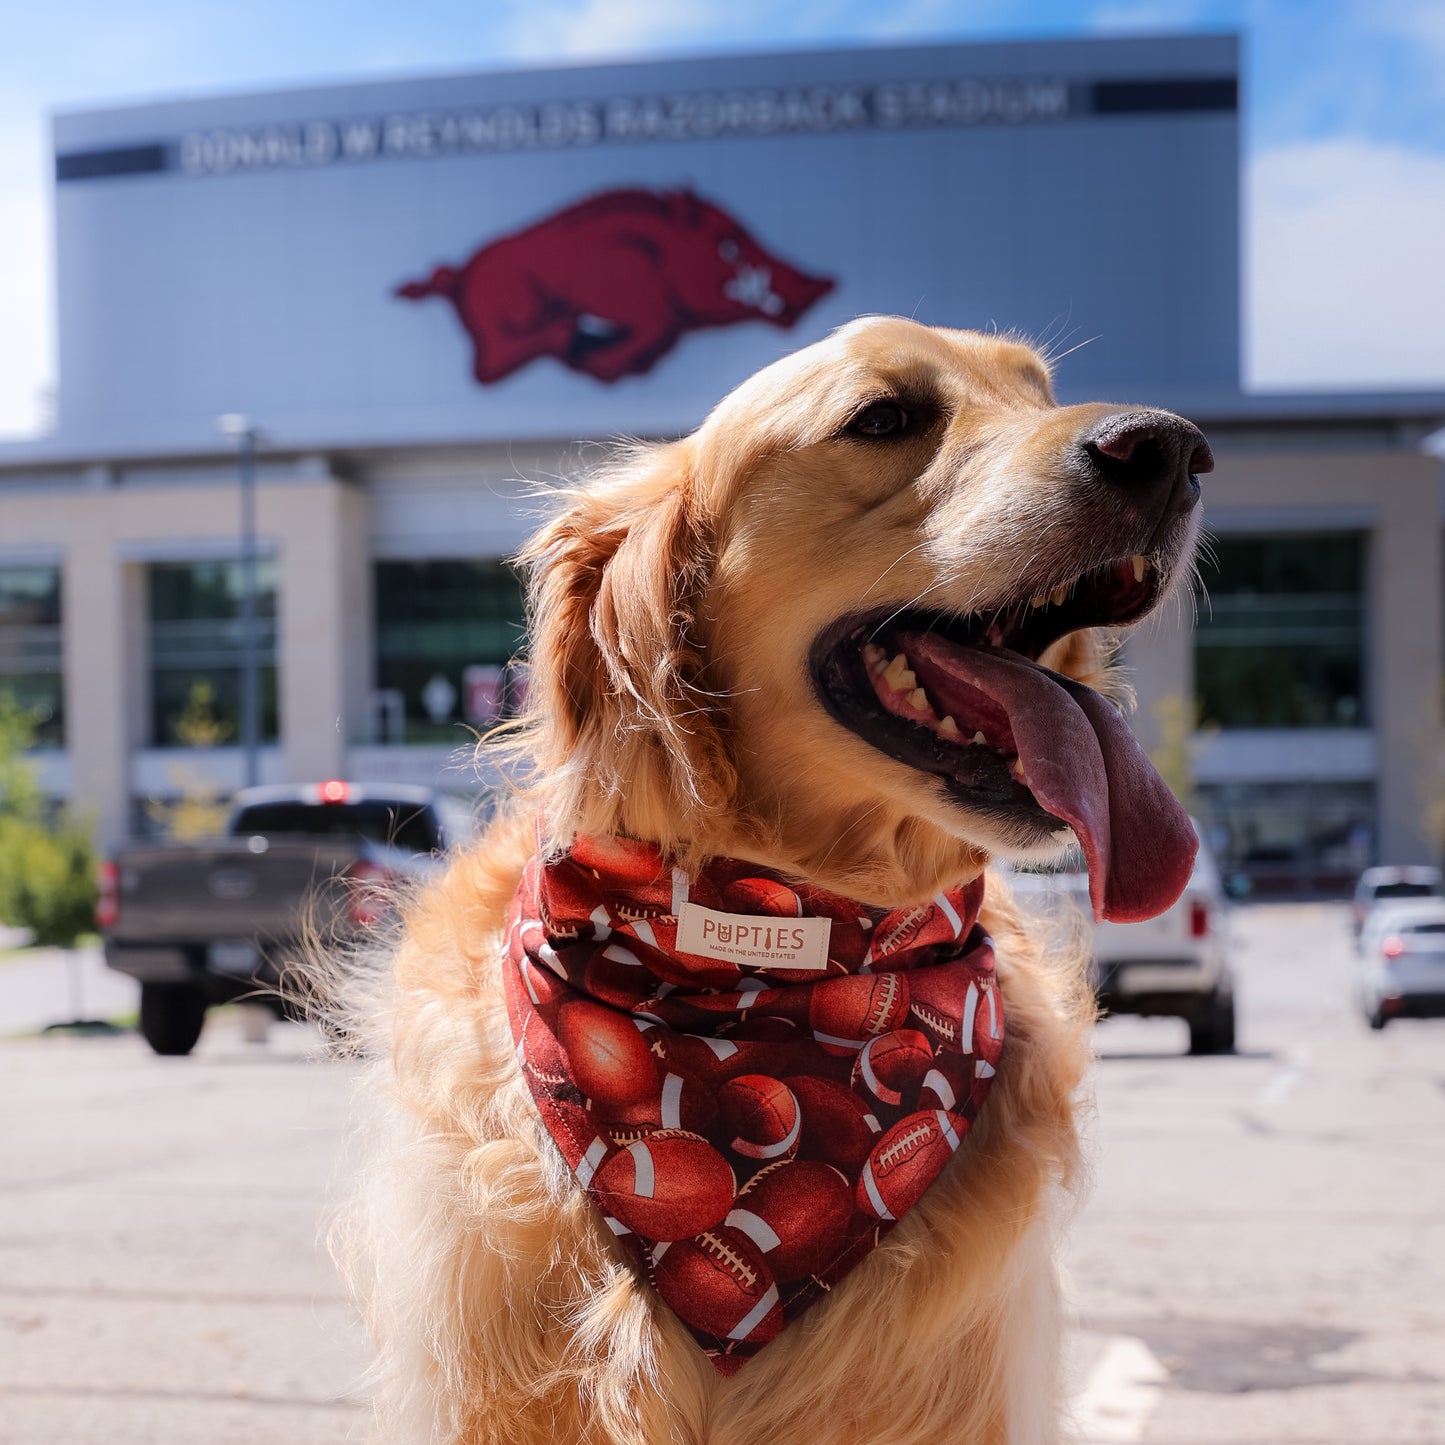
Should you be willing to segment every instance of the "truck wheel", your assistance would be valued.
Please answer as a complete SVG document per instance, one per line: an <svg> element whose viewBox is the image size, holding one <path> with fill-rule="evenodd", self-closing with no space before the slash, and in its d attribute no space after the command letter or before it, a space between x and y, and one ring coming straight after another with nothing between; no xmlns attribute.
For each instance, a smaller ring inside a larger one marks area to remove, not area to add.
<svg viewBox="0 0 1445 1445"><path fill-rule="evenodd" d="M1390 1020L1380 1007L1376 1007L1373 1012L1368 1013L1366 1017L1371 1030L1378 1031L1384 1030Z"/></svg>
<svg viewBox="0 0 1445 1445"><path fill-rule="evenodd" d="M1215 993L1209 1000L1201 1016L1190 1020L1189 1055L1209 1055L1233 1053L1235 1048L1235 1007L1232 993Z"/></svg>
<svg viewBox="0 0 1445 1445"><path fill-rule="evenodd" d="M157 1056L179 1056L189 1054L201 1035L206 1009L205 997L196 989L188 985L144 983L141 990L140 1013L140 1032Z"/></svg>

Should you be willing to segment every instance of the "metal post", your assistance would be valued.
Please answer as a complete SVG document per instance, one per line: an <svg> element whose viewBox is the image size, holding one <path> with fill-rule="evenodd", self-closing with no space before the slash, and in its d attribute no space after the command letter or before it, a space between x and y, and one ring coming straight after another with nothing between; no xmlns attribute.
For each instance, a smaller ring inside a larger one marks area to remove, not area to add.
<svg viewBox="0 0 1445 1445"><path fill-rule="evenodd" d="M260 694L256 573L256 452L259 430L244 415L228 414L217 421L223 433L237 439L240 492L240 560L241 574L240 623L242 660L240 694L240 739L244 762L244 784L249 788L259 782Z"/></svg>
<svg viewBox="0 0 1445 1445"><path fill-rule="evenodd" d="M255 497L256 487L256 430L248 426L239 438L239 462L241 501L241 608L242 665L241 682L241 742L243 747L246 786L253 787L259 780L260 708L259 650L257 642Z"/></svg>

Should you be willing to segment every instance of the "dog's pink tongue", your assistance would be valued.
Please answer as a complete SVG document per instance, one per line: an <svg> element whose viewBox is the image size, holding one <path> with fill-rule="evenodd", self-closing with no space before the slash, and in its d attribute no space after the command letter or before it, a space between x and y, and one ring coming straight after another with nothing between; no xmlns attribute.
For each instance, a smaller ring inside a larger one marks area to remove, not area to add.
<svg viewBox="0 0 1445 1445"><path fill-rule="evenodd" d="M1189 880L1198 843L1189 818L1143 752L1118 711L1098 693L1009 652L956 646L931 633L912 633L899 639L908 657L983 692L1006 711L1031 792L1047 811L1071 825L1081 844L1089 870L1091 900L1096 918L1127 922L1154 917L1174 904Z"/></svg>

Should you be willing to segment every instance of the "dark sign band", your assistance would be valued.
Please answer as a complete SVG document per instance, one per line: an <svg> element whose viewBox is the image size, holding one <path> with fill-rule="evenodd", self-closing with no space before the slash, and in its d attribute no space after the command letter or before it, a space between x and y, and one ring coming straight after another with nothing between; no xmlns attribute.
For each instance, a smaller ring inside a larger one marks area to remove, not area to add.
<svg viewBox="0 0 1445 1445"><path fill-rule="evenodd" d="M1234 77L1073 82L1056 78L947 79L855 85L743 88L642 97L515 104L251 127L225 127L186 133L180 140L65 153L56 157L56 181L69 182L174 171L199 177L448 155L588 148L597 145L1045 123L1099 116L1154 116L1237 111L1238 87Z"/></svg>

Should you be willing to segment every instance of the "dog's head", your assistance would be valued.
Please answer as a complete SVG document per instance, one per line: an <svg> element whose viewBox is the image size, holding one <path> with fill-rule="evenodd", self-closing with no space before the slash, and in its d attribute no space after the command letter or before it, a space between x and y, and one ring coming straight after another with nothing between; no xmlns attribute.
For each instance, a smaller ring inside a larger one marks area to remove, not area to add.
<svg viewBox="0 0 1445 1445"><path fill-rule="evenodd" d="M1008 339L872 317L761 371L724 400L691 438L634 454L568 503L525 552L532 571L532 717L527 735L557 833L625 831L684 854L739 853L877 901L896 903L976 873L989 853L1040 858L1079 837L1122 915L1147 911L1152 847L1185 846L1159 784L1110 705L1082 684L1101 682L1107 661L1098 630L1122 627L1152 610L1190 564L1198 526L1198 475L1213 466L1207 443L1191 424L1160 410L1054 403L1047 366L1031 347Z"/></svg>

